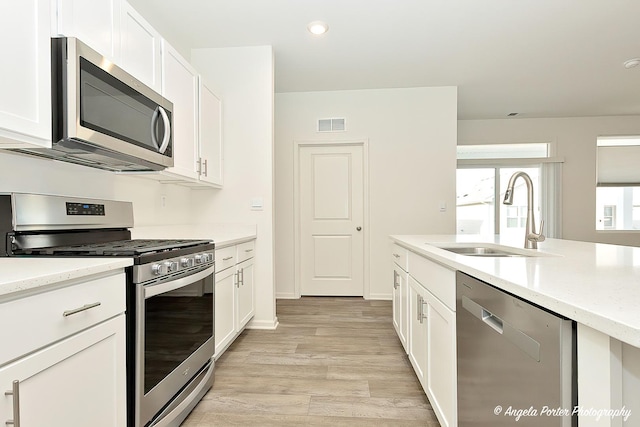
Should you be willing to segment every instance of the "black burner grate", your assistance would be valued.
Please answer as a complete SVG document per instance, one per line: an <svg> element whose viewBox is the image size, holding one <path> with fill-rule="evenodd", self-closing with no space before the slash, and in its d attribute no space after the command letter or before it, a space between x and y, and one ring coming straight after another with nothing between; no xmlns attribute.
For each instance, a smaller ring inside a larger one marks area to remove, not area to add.
<svg viewBox="0 0 640 427"><path fill-rule="evenodd" d="M141 240L129 240L113 241L104 243L49 247L32 250L33 254L37 253L43 255L91 256L136 256L146 254L168 251L198 246L211 242L207 240Z"/></svg>

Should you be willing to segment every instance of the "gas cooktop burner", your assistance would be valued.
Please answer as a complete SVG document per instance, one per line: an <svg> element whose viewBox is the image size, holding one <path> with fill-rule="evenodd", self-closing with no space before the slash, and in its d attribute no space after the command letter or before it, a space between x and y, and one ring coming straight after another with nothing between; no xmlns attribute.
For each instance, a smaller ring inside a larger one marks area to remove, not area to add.
<svg viewBox="0 0 640 427"><path fill-rule="evenodd" d="M41 248L32 250L30 254L51 255L84 256L136 256L146 254L162 252L193 247L210 243L210 240L159 240L129 240L113 241L104 243L49 247Z"/></svg>

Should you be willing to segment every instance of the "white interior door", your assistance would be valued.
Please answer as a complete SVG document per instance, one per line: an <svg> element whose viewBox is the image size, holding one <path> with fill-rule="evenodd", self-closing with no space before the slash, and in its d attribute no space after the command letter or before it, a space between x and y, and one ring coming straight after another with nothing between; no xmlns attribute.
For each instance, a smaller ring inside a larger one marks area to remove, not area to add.
<svg viewBox="0 0 640 427"><path fill-rule="evenodd" d="M363 296L364 288L364 240L363 236L364 200L363 146L358 145L328 145L326 146L301 146L299 154L300 226L300 251L301 295Z"/></svg>

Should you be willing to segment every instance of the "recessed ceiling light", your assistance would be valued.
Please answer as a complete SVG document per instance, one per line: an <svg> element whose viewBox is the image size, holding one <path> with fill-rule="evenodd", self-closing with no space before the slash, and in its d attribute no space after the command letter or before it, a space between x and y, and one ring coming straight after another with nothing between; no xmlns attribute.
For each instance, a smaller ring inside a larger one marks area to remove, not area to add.
<svg viewBox="0 0 640 427"><path fill-rule="evenodd" d="M640 65L640 58L635 58L627 60L623 63L624 67L628 69L636 67L639 65Z"/></svg>
<svg viewBox="0 0 640 427"><path fill-rule="evenodd" d="M309 23L307 27L308 31L315 35L321 35L327 32L329 27L328 26L325 22L321 21L314 21L310 23Z"/></svg>

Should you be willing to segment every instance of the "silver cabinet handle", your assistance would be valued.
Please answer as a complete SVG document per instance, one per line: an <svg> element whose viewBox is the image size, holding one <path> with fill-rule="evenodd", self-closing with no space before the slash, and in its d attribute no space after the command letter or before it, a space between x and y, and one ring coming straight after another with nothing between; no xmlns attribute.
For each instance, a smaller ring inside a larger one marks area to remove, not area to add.
<svg viewBox="0 0 640 427"><path fill-rule="evenodd" d="M14 380L12 383L12 390L5 392L5 396L13 396L13 420L7 420L5 424L7 425L11 425L15 427L20 427L20 412L19 389L19 380Z"/></svg>
<svg viewBox="0 0 640 427"><path fill-rule="evenodd" d="M223 258L223 261L227 261L232 259L233 257L234 256L231 256Z"/></svg>
<svg viewBox="0 0 640 427"><path fill-rule="evenodd" d="M417 320L421 323L422 314L421 312L422 308L421 299L423 298L418 293L416 301L417 313Z"/></svg>
<svg viewBox="0 0 640 427"><path fill-rule="evenodd" d="M203 174L206 178L208 175L208 161L206 158L204 161L204 170Z"/></svg>
<svg viewBox="0 0 640 427"><path fill-rule="evenodd" d="M201 175L202 173L202 159L200 156L197 161L196 171L197 175Z"/></svg>
<svg viewBox="0 0 640 427"><path fill-rule="evenodd" d="M398 288L398 282L397 280L398 274L395 270L393 271L394 275L394 280L393 284L395 290L396 289Z"/></svg>
<svg viewBox="0 0 640 427"><path fill-rule="evenodd" d="M63 312L63 317L67 317L87 310L97 307L101 305L101 302L94 302L96 303L87 304L81 307L75 309L69 310Z"/></svg>
<svg viewBox="0 0 640 427"><path fill-rule="evenodd" d="M252 249L246 249L245 252L248 253L252 252L254 250Z"/></svg>
<svg viewBox="0 0 640 427"><path fill-rule="evenodd" d="M424 319L427 319L428 316L425 314L424 307L427 303L424 299L424 298L421 297L421 308L420 313L421 311L421 316L420 323L422 324Z"/></svg>
<svg viewBox="0 0 640 427"><path fill-rule="evenodd" d="M241 268L239 272L240 281L242 286L244 286L244 268Z"/></svg>
<svg viewBox="0 0 640 427"><path fill-rule="evenodd" d="M393 253L393 256L396 258L400 258L400 255L395 253Z"/></svg>

